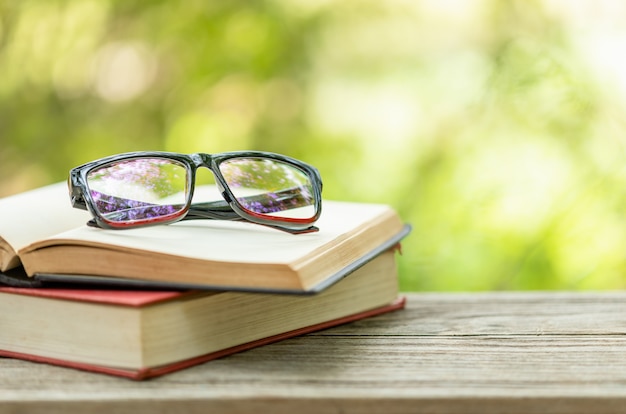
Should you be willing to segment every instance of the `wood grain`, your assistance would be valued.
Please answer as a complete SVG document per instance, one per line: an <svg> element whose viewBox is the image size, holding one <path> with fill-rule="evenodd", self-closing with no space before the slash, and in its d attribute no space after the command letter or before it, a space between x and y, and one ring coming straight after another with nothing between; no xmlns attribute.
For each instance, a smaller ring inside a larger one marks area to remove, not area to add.
<svg viewBox="0 0 626 414"><path fill-rule="evenodd" d="M211 410L238 413L367 413L372 412L475 413L626 413L626 292L602 293L492 293L470 294L409 294L406 310L361 321L249 351L146 382L137 382L67 369L0 358L0 413L69 413L128 413L207 412Z"/></svg>

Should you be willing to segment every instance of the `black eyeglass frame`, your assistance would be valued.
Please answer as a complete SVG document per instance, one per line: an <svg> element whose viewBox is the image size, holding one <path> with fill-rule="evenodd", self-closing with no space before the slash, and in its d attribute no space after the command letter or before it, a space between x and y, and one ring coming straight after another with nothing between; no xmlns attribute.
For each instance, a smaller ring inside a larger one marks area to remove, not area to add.
<svg viewBox="0 0 626 414"><path fill-rule="evenodd" d="M312 225L321 216L322 204L321 194L323 185L320 173L315 167L297 159L272 152L256 151L234 151L215 154L201 153L187 154L157 151L141 151L114 155L83 164L70 170L68 181L68 188L72 207L87 210L92 214L93 218L87 225L109 229L133 228L159 224L169 224L180 220L207 219L246 221L267 226L294 234L314 232L320 230ZM186 168L187 180L190 186L184 208L174 218L157 218L152 221L138 224L121 222L114 224L104 218L97 208L87 185L89 172L118 162L150 158L172 160L181 164ZM222 162L239 158L252 158L276 160L296 168L306 174L311 181L316 210L314 216L308 219L299 219L280 217L272 217L252 212L241 205L229 187L219 168ZM208 168L213 174L219 190L224 200L200 203L192 203L195 186L196 171L201 167Z"/></svg>

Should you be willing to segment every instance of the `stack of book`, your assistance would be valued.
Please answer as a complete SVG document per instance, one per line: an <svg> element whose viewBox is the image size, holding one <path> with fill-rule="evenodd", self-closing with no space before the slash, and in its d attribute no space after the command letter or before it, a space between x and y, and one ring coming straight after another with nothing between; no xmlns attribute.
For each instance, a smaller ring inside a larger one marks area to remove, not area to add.
<svg viewBox="0 0 626 414"><path fill-rule="evenodd" d="M0 199L0 356L43 362L135 379L150 378L258 346L401 308L405 304L398 292L396 250L410 229L388 205L324 201L323 213L317 224L319 232L296 236L249 223L201 220L119 231L88 227L89 213L70 208L65 183L59 183L39 189Z"/></svg>

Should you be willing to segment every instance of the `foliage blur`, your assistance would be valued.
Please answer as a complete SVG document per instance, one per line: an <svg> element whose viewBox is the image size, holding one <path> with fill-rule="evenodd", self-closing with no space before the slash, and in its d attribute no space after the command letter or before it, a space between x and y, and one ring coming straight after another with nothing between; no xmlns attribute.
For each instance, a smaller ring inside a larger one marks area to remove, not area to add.
<svg viewBox="0 0 626 414"><path fill-rule="evenodd" d="M626 8L622 1L382 0L228 0L19 0L0 3L0 197L63 179L71 167L96 158L130 150L163 150L183 152L216 152L241 149L257 149L285 153L316 165L324 177L324 198L392 204L413 227L399 260L403 290L578 289L619 289L626 286L626 192L625 188Z"/></svg>

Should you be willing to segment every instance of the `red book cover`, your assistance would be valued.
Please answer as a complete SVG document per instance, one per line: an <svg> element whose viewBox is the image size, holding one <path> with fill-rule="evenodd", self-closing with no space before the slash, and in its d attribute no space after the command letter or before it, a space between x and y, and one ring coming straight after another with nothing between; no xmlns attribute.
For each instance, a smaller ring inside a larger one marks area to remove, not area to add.
<svg viewBox="0 0 626 414"><path fill-rule="evenodd" d="M4 350L0 350L0 357L7 357L60 366L136 380L142 380L163 375L226 356L283 340L366 318L401 309L405 307L405 297L400 297L394 302L385 306L283 333L264 338L218 351L206 354L158 367L148 367L135 370L118 368L51 358L35 355ZM20 294L66 300L73 300L136 307L140 307L174 299L195 292L191 291L130 291L108 290L56 289L41 289L6 287L0 287L0 292Z"/></svg>
<svg viewBox="0 0 626 414"><path fill-rule="evenodd" d="M136 290L109 290L87 289L34 288L8 287L0 286L0 292L12 293L17 294L63 300L69 300L125 306L138 307L149 305L170 300L192 293L192 291L160 291L156 290L150 291Z"/></svg>

